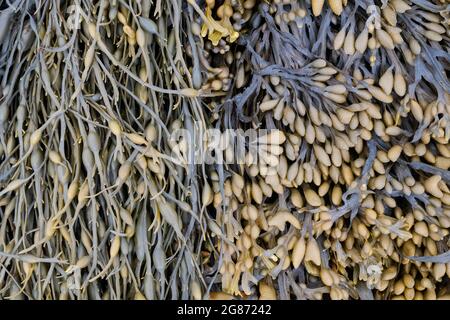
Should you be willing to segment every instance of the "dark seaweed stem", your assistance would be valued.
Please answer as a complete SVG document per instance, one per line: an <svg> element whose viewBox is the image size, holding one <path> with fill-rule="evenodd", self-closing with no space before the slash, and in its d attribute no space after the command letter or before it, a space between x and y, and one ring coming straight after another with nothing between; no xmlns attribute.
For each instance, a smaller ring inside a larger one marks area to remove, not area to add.
<svg viewBox="0 0 450 320"><path fill-rule="evenodd" d="M433 85L437 92L439 101L444 102L446 101L446 95L450 90L450 83L444 69L446 65L450 62L450 53L446 52L441 45L431 47L426 40L421 34L422 28L413 22L417 19L417 15L412 12L400 16L400 18L411 31L411 36L415 37L420 44L423 50L422 55L418 56L418 61L415 62L415 80L411 87L410 91L414 92L416 86L419 84L422 77L427 80L429 84ZM449 44L449 38L444 35L444 47ZM445 62L443 63L438 60L438 58L444 58Z"/></svg>
<svg viewBox="0 0 450 320"><path fill-rule="evenodd" d="M448 170L444 170L440 168L437 168L428 164L420 162L412 162L408 163L405 164L409 165L412 169L419 170L430 174L437 175L438 175L448 183L450 182L450 173Z"/></svg>
<svg viewBox="0 0 450 320"><path fill-rule="evenodd" d="M349 212L351 221L356 217L360 208L360 203L362 198L364 194L367 190L367 185L369 177L369 170L372 168L373 162L376 156L377 146L376 137L368 142L368 147L369 151L368 156L365 162L361 175L357 181L355 187L349 189L344 193L342 197L344 204L337 208L330 210L329 214L330 213L332 217L332 221L335 222L340 218Z"/></svg>

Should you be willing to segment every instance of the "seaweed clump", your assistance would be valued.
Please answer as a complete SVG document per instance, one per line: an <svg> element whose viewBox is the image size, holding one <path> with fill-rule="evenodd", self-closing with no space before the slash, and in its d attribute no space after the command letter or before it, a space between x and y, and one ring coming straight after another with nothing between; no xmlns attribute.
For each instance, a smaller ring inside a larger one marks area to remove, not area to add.
<svg viewBox="0 0 450 320"><path fill-rule="evenodd" d="M0 0L0 298L15 299L438 299L449 299L450 253L450 157L449 8L444 0L306 0L266 0L56 1Z"/></svg>

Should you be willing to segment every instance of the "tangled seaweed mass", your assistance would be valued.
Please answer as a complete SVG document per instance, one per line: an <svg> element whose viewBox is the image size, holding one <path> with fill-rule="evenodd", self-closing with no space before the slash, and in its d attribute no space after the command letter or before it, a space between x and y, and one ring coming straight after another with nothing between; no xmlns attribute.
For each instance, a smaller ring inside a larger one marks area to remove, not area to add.
<svg viewBox="0 0 450 320"><path fill-rule="evenodd" d="M450 81L450 4L445 0L69 0L0 0L0 299L294 299L450 299Z"/></svg>

